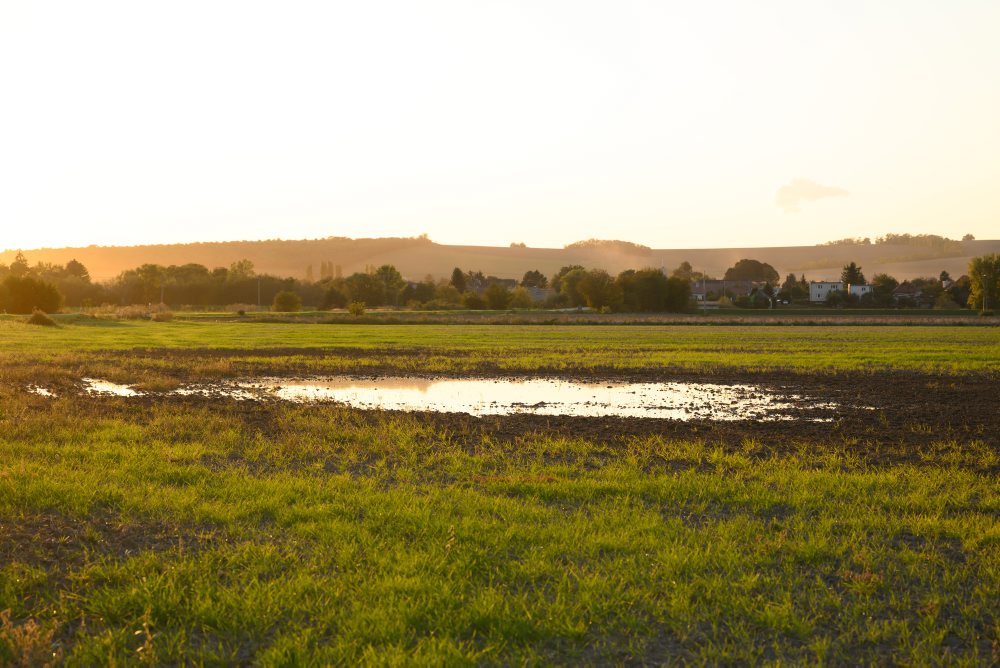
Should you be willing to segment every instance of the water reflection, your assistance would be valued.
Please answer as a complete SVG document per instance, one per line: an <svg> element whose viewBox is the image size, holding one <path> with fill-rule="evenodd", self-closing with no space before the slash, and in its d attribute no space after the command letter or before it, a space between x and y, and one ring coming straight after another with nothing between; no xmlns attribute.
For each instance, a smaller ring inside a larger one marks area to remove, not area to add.
<svg viewBox="0 0 1000 668"><path fill-rule="evenodd" d="M733 420L788 419L787 411L794 409L830 409L832 404L807 402L798 396L780 396L753 385L740 384L732 385L704 383L589 383L555 379L440 379L394 378L362 379L341 377L300 381L274 379L240 384L241 388L262 391L284 400L297 402L318 401L341 402L357 408L418 411L460 412L478 416L529 413L541 415L643 417L648 418Z"/></svg>
<svg viewBox="0 0 1000 668"><path fill-rule="evenodd" d="M91 378L82 378L87 394L108 395L125 397L140 396L142 393L126 385L118 384L103 380Z"/></svg>
<svg viewBox="0 0 1000 668"><path fill-rule="evenodd" d="M188 385L161 395L192 396L246 400L269 398L298 403L315 402L339 402L356 408L408 411L455 412L481 416L523 413L558 416L607 416L685 420L830 420L830 411L839 408L835 403L817 401L797 394L782 394L751 384L687 383L600 383L553 379L484 379L394 377L374 378L329 377L301 380L266 378ZM158 395L100 379L83 378L84 387L87 394L129 397ZM30 391L45 394L45 390L34 386Z"/></svg>

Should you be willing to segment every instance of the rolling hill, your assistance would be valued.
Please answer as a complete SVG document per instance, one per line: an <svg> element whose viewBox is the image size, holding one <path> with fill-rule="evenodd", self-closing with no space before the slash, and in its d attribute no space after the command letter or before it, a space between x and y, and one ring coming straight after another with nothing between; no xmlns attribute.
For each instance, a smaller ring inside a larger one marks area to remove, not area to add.
<svg viewBox="0 0 1000 668"><path fill-rule="evenodd" d="M31 265L39 261L62 264L74 258L84 264L95 280L106 280L144 263L173 264L199 263L211 267L226 266L243 258L251 260L258 272L303 278L310 264L317 279L321 263L330 263L346 275L373 265L394 264L407 279L448 276L456 266L502 277L519 278L527 270L537 269L550 276L563 266L572 264L603 268L614 274L628 268L660 267L670 270L687 260L695 269L719 277L740 258L753 258L773 265L783 276L791 271L815 280L839 277L841 266L852 261L860 265L868 277L883 271L901 280L921 276L937 276L943 269L956 277L964 273L971 257L988 253L1000 253L1000 239L957 242L960 249L943 256L930 249L889 244L699 249L657 249L610 245L556 249L546 248L442 245L423 238L331 239L246 241L130 246L98 246L23 250ZM0 253L0 263L11 263L17 251L9 250Z"/></svg>

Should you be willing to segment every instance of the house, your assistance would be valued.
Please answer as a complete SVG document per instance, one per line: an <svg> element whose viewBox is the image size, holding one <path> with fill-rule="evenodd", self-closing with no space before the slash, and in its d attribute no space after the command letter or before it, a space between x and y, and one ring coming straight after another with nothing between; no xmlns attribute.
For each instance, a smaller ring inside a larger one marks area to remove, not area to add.
<svg viewBox="0 0 1000 668"><path fill-rule="evenodd" d="M875 286L868 284L862 284L858 285L852 284L848 284L848 289L851 295L860 298L868 294L872 294Z"/></svg>
<svg viewBox="0 0 1000 668"><path fill-rule="evenodd" d="M467 290L472 291L478 294L483 294L488 287L495 284L500 285L510 290L515 289L519 283L517 279L507 278L500 278L493 276L486 276L484 282L476 282L467 284Z"/></svg>
<svg viewBox="0 0 1000 668"><path fill-rule="evenodd" d="M843 283L839 281L810 281L809 290L809 298L810 302L824 302L830 293L843 290Z"/></svg>
<svg viewBox="0 0 1000 668"><path fill-rule="evenodd" d="M893 297L897 305L905 307L910 306L918 306L928 308L933 306L933 297L929 297L925 295L922 288L908 281L905 281L893 290Z"/></svg>
<svg viewBox="0 0 1000 668"><path fill-rule="evenodd" d="M732 281L703 279L692 283L691 288L692 296L696 301L703 302L707 300L714 300L726 294L733 298L749 295L759 284L748 280L738 280Z"/></svg>
<svg viewBox="0 0 1000 668"><path fill-rule="evenodd" d="M525 287L532 301L542 303L556 294L555 290L551 288Z"/></svg>

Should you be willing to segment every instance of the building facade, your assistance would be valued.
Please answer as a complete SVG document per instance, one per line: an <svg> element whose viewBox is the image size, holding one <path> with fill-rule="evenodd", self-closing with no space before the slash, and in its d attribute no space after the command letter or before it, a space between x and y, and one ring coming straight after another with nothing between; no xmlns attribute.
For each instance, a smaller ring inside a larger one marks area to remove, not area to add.
<svg viewBox="0 0 1000 668"><path fill-rule="evenodd" d="M843 283L839 281L810 281L809 290L809 296L810 302L824 302L830 293L843 290Z"/></svg>

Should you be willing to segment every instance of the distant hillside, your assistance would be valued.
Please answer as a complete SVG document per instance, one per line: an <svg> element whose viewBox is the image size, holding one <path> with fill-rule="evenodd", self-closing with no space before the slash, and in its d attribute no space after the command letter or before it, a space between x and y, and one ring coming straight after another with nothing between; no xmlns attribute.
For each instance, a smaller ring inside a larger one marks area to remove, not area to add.
<svg viewBox="0 0 1000 668"><path fill-rule="evenodd" d="M944 269L955 277L964 273L971 257L988 253L1000 253L1000 240L962 241L948 251L953 256L936 258L934 249L879 244L717 249L649 249L635 244L582 242L560 249L442 245L422 238L345 239L330 238L310 240L243 241L121 247L93 247L23 250L31 265L39 261L63 264L72 258L84 263L95 280L106 280L143 263L174 264L198 263L212 268L248 258L259 272L304 278L310 265L318 279L322 262L339 267L344 276L372 265L394 264L406 278L420 279L429 274L438 277L448 276L456 266L502 277L520 278L526 270L536 269L550 275L563 266L572 264L603 268L614 274L628 268L661 267L670 270L687 260L697 270L719 277L740 258L753 258L773 265L783 276L789 272L804 273L808 279L838 278L841 266L854 260L869 277L883 271L901 279L937 275ZM16 253L11 250L0 253L0 263L10 264Z"/></svg>

